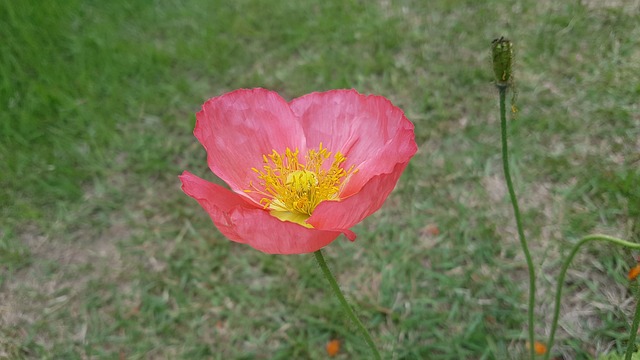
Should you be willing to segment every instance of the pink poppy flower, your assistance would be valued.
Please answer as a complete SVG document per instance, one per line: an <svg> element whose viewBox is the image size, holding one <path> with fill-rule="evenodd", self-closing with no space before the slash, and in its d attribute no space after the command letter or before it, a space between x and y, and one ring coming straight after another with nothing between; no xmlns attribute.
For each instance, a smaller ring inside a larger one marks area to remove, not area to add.
<svg viewBox="0 0 640 360"><path fill-rule="evenodd" d="M342 233L353 242L357 235L349 229L380 208L418 148L414 139L414 127L401 110L382 96L364 96L353 90L335 90L305 95L288 103L276 93L263 89L241 89L207 100L198 114L194 134L206 151L209 168L229 186L230 190L202 179L186 171L180 177L183 191L198 201L211 218L221 233L233 241L246 244L265 253L280 254L294 254L314 252L329 244Z"/></svg>

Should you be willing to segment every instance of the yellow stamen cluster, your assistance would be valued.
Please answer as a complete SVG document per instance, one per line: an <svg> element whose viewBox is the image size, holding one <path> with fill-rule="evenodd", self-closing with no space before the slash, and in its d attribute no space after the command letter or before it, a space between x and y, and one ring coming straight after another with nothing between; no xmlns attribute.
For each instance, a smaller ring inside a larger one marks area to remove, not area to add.
<svg viewBox="0 0 640 360"><path fill-rule="evenodd" d="M270 155L263 155L263 169L252 168L258 175L260 182L258 186L250 183L251 189L244 191L261 193L263 197L261 203L265 209L271 209L273 214L283 220L289 220L305 225L304 221L308 218L319 203L326 200L339 200L339 194L345 179L355 172L352 166L346 170L340 166L347 160L339 151L334 154L332 163L329 168L323 167L323 163L333 154L320 144L318 150L312 149L307 152L304 163L299 162L299 149L293 151L287 148L283 157L274 149Z"/></svg>

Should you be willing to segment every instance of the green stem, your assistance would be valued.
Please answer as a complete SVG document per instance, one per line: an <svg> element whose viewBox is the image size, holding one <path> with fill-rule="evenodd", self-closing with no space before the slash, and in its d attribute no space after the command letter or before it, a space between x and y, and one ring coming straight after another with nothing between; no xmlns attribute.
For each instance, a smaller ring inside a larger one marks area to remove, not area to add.
<svg viewBox="0 0 640 360"><path fill-rule="evenodd" d="M505 102L507 86L498 86L500 101L501 135L502 145L502 156L504 175L507 185L513 209L520 241L521 245L527 264L529 276L529 290L528 313L528 330L530 357L533 360L535 356L534 315L535 299L535 270L524 233L516 195L514 189L510 174L508 151L506 112Z"/></svg>
<svg viewBox="0 0 640 360"><path fill-rule="evenodd" d="M640 249L640 244L630 242L617 238L600 234L594 234L583 237L575 244L562 266L558 279L556 290L554 314L549 339L547 346L548 351L545 355L545 360L549 359L553 345L559 317L561 296L567 270L578 251L583 245L589 242L597 240L609 242L618 245L634 249ZM639 315L637 310L634 319L635 324Z"/></svg>
<svg viewBox="0 0 640 360"><path fill-rule="evenodd" d="M344 310L361 332L374 355L376 359L381 360L381 356L376 347L370 334L356 315L344 296L335 278L332 274L327 265L320 249L319 251L313 252L318 263L329 283L335 295L341 304Z"/></svg>
<svg viewBox="0 0 640 360"><path fill-rule="evenodd" d="M636 301L636 307L628 341L627 349L626 351L625 360L631 360L633 352L634 352L636 335L637 335L639 323L640 323L640 290L638 293L638 297Z"/></svg>

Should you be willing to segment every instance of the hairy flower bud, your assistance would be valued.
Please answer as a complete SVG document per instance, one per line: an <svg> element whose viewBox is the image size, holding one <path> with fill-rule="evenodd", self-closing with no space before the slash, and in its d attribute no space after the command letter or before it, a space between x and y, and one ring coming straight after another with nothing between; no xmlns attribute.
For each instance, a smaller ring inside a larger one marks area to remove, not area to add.
<svg viewBox="0 0 640 360"><path fill-rule="evenodd" d="M513 50L511 41L501 36L500 38L497 38L492 41L492 55L493 67L495 75L496 85L500 87L507 87L511 84L512 76Z"/></svg>

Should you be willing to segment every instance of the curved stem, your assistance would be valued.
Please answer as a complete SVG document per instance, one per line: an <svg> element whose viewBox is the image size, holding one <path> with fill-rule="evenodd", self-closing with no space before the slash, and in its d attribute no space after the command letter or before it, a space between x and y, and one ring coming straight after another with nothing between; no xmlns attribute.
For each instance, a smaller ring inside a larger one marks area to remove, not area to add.
<svg viewBox="0 0 640 360"><path fill-rule="evenodd" d="M573 259L581 247L585 244L592 241L599 240L609 242L613 244L635 249L640 249L640 244L634 243L617 238L606 235L598 234L593 234L584 237L575 244L562 266L558 279L556 289L554 314L549 339L547 346L548 351L545 355L545 360L549 359L554 340L556 330L559 317L561 295L566 273ZM636 311L636 316L633 318L635 323L638 316L638 311Z"/></svg>
<svg viewBox="0 0 640 360"><path fill-rule="evenodd" d="M355 314L352 307L348 303L339 287L335 278L332 274L327 265L320 249L319 251L313 252L318 263L329 283L334 293L338 299L346 313L356 325L364 337L367 343L371 349L376 359L381 360L381 356L377 349L371 336L360 320Z"/></svg>
<svg viewBox="0 0 640 360"><path fill-rule="evenodd" d="M528 330L530 358L534 360L535 354L534 319L535 297L535 270L524 233L522 225L520 213L517 200L510 174L508 151L506 112L505 101L507 86L498 86L500 101L501 135L502 145L502 156L504 175L508 189L513 209L520 241L521 245L527 264L529 276L529 289L528 312Z"/></svg>
<svg viewBox="0 0 640 360"><path fill-rule="evenodd" d="M640 292L638 292L638 296L636 302L636 307L634 316L630 332L625 358L625 360L631 360L634 351L635 345L635 341L638 330L638 328L640 321Z"/></svg>

